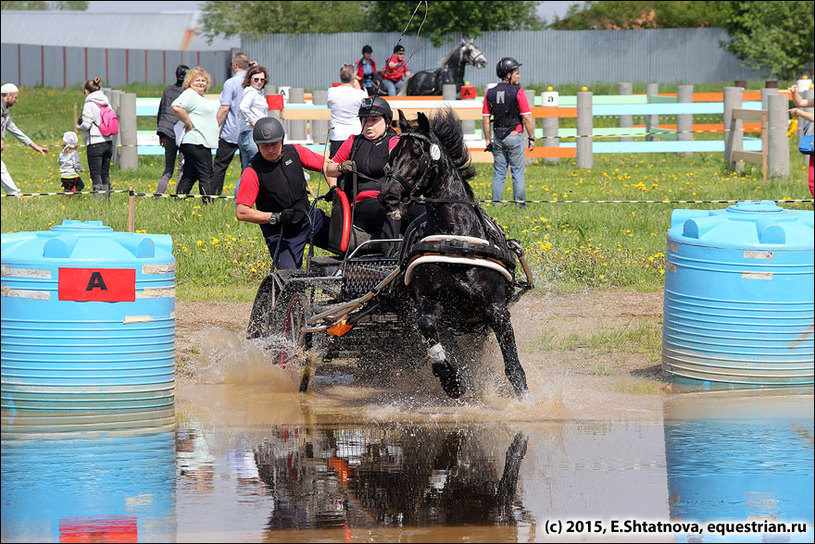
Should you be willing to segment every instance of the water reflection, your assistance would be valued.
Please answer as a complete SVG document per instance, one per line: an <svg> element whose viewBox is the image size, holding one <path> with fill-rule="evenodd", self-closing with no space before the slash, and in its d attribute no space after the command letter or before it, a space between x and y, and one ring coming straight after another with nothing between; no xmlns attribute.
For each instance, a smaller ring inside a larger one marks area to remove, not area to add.
<svg viewBox="0 0 815 544"><path fill-rule="evenodd" d="M306 440L300 440L284 429L271 433L255 451L259 474L277 499L268 523L269 530L312 527L426 526L468 524L513 524L527 515L516 495L520 468L527 449L527 437L519 431L512 439L500 464L482 447L483 429L445 429L437 427L406 428L397 426L366 429L319 430Z"/></svg>
<svg viewBox="0 0 815 544"><path fill-rule="evenodd" d="M2 414L2 542L89 542L93 541L124 542L175 542L176 529L174 492L175 486L174 462L173 411L173 407L146 412L62 413L56 415L42 412Z"/></svg>
<svg viewBox="0 0 815 544"><path fill-rule="evenodd" d="M716 535L678 535L677 541L732 542L812 542L814 473L813 440L813 397L810 389L797 391L787 388L774 390L732 391L710 392L677 395L665 402L665 441L671 518L676 520L756 522L808 522L809 534L777 534L771 533Z"/></svg>

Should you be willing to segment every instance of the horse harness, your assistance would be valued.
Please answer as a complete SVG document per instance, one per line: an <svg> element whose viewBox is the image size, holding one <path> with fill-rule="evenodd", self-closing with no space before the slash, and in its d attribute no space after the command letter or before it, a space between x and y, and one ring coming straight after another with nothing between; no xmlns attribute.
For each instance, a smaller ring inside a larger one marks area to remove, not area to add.
<svg viewBox="0 0 815 544"><path fill-rule="evenodd" d="M507 241L509 248L503 247L497 240L506 238L499 226L481 210L475 202L455 199L425 199L425 202L452 203L464 204L472 206L489 239L468 236L439 234L426 236L410 246L409 250L400 260L400 265L405 271L404 283L409 286L415 268L422 264L459 264L490 269L501 273L508 282L514 283L515 260L517 256L523 260L523 251L519 244L513 240ZM427 143L431 146L424 152L419 160L419 169L423 171L421 177L413 186L401 175L391 170L386 174L400 183L406 194L402 201L416 200L415 195L423 189L427 179L439 172L439 161L441 154L439 145L427 136L413 131L404 131L399 138L410 137ZM406 235L405 242L411 242Z"/></svg>

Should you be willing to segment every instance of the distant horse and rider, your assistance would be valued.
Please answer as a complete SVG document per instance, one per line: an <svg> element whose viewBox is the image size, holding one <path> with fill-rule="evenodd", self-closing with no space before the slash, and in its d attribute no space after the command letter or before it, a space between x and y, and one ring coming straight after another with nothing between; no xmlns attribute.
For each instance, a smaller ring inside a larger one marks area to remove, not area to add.
<svg viewBox="0 0 815 544"><path fill-rule="evenodd" d="M439 66L435 69L416 72L408 79L405 85L405 91L407 96L442 95L443 85L448 84L455 84L458 97L465 80L465 69L468 64L480 69L486 67L487 59L483 54L474 44L472 39L468 40L462 39L460 43L454 47L446 57L439 62ZM374 88L378 90L379 96L387 96L387 91L382 78L381 72L377 72L374 76Z"/></svg>

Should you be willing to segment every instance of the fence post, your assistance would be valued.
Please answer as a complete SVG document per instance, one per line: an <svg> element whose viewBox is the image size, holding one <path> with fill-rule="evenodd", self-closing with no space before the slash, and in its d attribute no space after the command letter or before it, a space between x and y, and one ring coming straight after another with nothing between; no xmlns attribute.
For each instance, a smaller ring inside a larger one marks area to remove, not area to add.
<svg viewBox="0 0 815 544"><path fill-rule="evenodd" d="M133 185L129 185L129 190L128 219L128 232L135 233L135 202L134 189Z"/></svg>
<svg viewBox="0 0 815 544"><path fill-rule="evenodd" d="M545 117L542 119L543 135L543 147L559 147L559 140L558 136L559 128L559 118L555 116L553 117ZM555 163L559 162L559 159L555 157L544 157L544 163ZM546 103L542 103L542 105L552 107L552 104ZM551 92L553 89L551 86L547 88L547 92ZM546 96L544 92L544 100Z"/></svg>
<svg viewBox="0 0 815 544"><path fill-rule="evenodd" d="M120 165L121 145L121 131L112 137L113 152L112 153L112 165ZM125 92L111 88L109 96L110 107L120 116L121 97Z"/></svg>
<svg viewBox="0 0 815 544"><path fill-rule="evenodd" d="M693 141L693 114L679 114L677 117L677 141ZM677 85L677 103L693 103L693 85ZM683 152L679 155L686 157L691 157L693 152Z"/></svg>
<svg viewBox="0 0 815 544"><path fill-rule="evenodd" d="M536 91L528 89L523 89L527 97L530 108L534 107L535 101ZM533 130L533 134L536 134L537 129L535 117L532 117ZM522 122L522 131L521 131L524 136L524 141L525 143L528 136L525 131L525 127ZM534 163L535 159L533 158L525 158L525 164L530 164Z"/></svg>
<svg viewBox="0 0 815 544"><path fill-rule="evenodd" d="M593 123L592 104L592 100L593 92L588 92L584 86L583 90L577 93L577 124L576 163L578 168L591 169L593 165L592 146Z"/></svg>
<svg viewBox="0 0 815 544"><path fill-rule="evenodd" d="M619 124L620 132L628 134L632 133L633 125L633 115L619 115ZM618 82L618 93L621 95L633 95L633 85L629 82ZM621 136L619 139L620 142L633 142L633 136Z"/></svg>
<svg viewBox="0 0 815 544"><path fill-rule="evenodd" d="M307 122L304 120L286 120L286 141L293 141L302 142L307 139L306 126ZM305 104L304 93L304 88L293 87L289 89L289 95L288 104Z"/></svg>
<svg viewBox="0 0 815 544"><path fill-rule="evenodd" d="M659 115L645 115L646 133L646 141L656 141L658 137L656 132L659 128ZM647 100L649 104L652 103L652 97L658 95L658 83L646 83L646 90Z"/></svg>
<svg viewBox="0 0 815 544"><path fill-rule="evenodd" d="M725 161L732 164L732 151L741 151L743 148L743 142L742 121L733 119L733 108L742 108L742 95L743 91L741 87L726 87L724 91L723 112L723 127L725 150L724 155ZM740 171L743 170L743 163L736 163L736 169Z"/></svg>
<svg viewBox="0 0 815 544"><path fill-rule="evenodd" d="M311 123L311 138L314 143L325 144L328 138L328 132L330 121L314 120ZM327 105L327 90L323 89L312 91L312 103L315 105Z"/></svg>
<svg viewBox="0 0 815 544"><path fill-rule="evenodd" d="M787 136L788 100L787 96L782 94L776 94L768 97L767 129L768 133L767 167L769 177L788 177L790 172L789 140Z"/></svg>
<svg viewBox="0 0 815 544"><path fill-rule="evenodd" d="M121 93L119 111L120 128L119 133L121 145L119 157L119 165L121 169L130 170L134 170L138 169L137 127L136 106L136 93Z"/></svg>

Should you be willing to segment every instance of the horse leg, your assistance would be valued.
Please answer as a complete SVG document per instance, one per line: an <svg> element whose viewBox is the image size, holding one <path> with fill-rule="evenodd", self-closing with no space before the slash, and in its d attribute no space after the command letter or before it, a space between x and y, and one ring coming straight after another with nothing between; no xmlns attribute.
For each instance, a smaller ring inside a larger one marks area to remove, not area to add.
<svg viewBox="0 0 815 544"><path fill-rule="evenodd" d="M528 395L528 391L526 377L518 356L514 332L511 322L509 310L503 305L494 304L491 313L491 320L490 324L495 334L501 350L505 366L505 373L508 379L515 390L516 395L519 399L523 399Z"/></svg>
<svg viewBox="0 0 815 544"><path fill-rule="evenodd" d="M460 370L450 363L439 339L437 325L441 310L441 305L437 302L424 299L420 302L419 309L418 326L423 337L432 365L433 375L439 378L445 393L452 398L458 398L464 394L466 390Z"/></svg>

